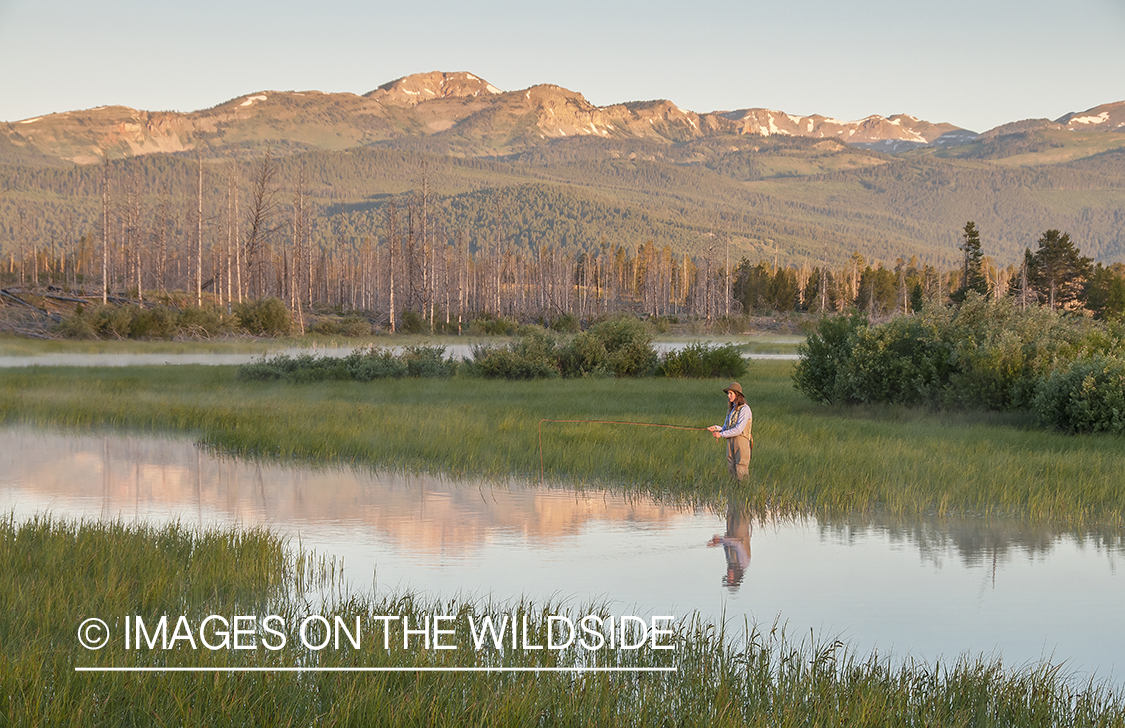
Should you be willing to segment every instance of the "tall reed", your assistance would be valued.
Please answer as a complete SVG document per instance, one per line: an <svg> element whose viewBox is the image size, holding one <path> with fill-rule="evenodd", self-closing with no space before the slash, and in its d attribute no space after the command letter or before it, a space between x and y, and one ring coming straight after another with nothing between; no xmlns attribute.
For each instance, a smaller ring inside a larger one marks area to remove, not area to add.
<svg viewBox="0 0 1125 728"><path fill-rule="evenodd" d="M98 651L83 650L76 641L76 627L89 616L103 617L117 630L124 615L281 615L291 619L315 613L327 616L387 615L528 616L533 644L542 641L545 616L592 613L607 616L606 607L524 603L504 604L403 594L378 596L342 592L330 564L288 547L269 531L189 530L174 524L160 528L116 523L70 523L42 517L20 524L10 517L0 522L0 723L7 725L442 725L805 726L809 725L1046 726L1125 726L1125 695L1107 684L1073 680L1058 667L1046 663L1013 669L997 659L966 656L946 665L855 654L837 640L788 636L782 626L736 628L690 618L675 626L672 651L610 651L594 655L576 650L477 650L464 630L455 634L458 650L384 649L382 640L370 640L357 649L286 650L124 649L119 639ZM74 670L87 667L408 667L396 673L313 672L95 673ZM675 672L653 673L420 673L410 667L515 667L675 667Z"/></svg>

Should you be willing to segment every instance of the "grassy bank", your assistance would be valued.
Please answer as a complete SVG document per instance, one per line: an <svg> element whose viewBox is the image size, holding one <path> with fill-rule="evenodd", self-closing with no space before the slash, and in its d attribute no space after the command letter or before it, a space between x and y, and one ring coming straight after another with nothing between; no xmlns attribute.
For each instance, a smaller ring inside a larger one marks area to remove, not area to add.
<svg viewBox="0 0 1125 728"><path fill-rule="evenodd" d="M461 337L449 336L429 337L405 335L397 336L382 335L350 338L338 336L312 334L274 338L231 335L204 340L177 341L173 340L96 339L92 340L32 339L0 333L0 356L31 356L49 354L112 354L119 355L169 353L174 354L267 354L293 348L344 348L370 346L401 346L425 343L444 345L506 341L508 337Z"/></svg>
<svg viewBox="0 0 1125 728"><path fill-rule="evenodd" d="M656 379L560 380L517 382L462 379L293 384L236 381L233 367L186 366L111 368L26 368L0 371L0 422L192 432L210 445L244 455L353 462L361 465L504 477L539 477L539 431L540 419L600 419L703 427L720 421L725 411L724 382ZM1120 524L1125 516L1125 490L1121 486L1125 452L1119 436L1064 436L1035 429L1018 415L940 413L891 407L834 407L808 402L791 387L791 362L757 361L743 384L754 412L755 451L750 478L739 491L754 507L838 514L879 511L902 515L963 513L1018 516L1043 522ZM543 423L543 456L547 478L641 489L672 499L723 498L729 491L723 446L702 432L609 425Z"/></svg>
<svg viewBox="0 0 1125 728"><path fill-rule="evenodd" d="M1125 726L1125 697L1104 685L1073 682L1048 664L1012 669L997 661L963 658L951 664L918 664L850 654L843 644L788 640L780 630L729 635L713 624L681 622L664 641L673 651L477 649L466 630L458 629L444 641L456 650L423 649L416 641L406 650L367 633L360 646L311 650L294 643L273 651L262 648L269 635L259 632L242 638L257 649L193 649L185 640L168 647L125 648L122 631L124 617L184 616L194 626L208 615L278 615L290 626L313 614L349 621L385 614L417 620L432 614L455 615L459 621L513 613L534 627L528 644L543 644L542 624L548 615L588 613L558 605L491 605L467 601L427 602L408 594L386 599L340 592L336 575L310 555L291 551L268 531L189 531L174 525L156 529L112 523L66 523L42 519L23 524L0 520L0 723L7 725L549 725L698 726L917 725L940 726ZM365 667L676 667L675 673L523 673L319 672L97 673L76 671L76 667L342 668ZM79 624L91 617L104 618L111 632L107 646L93 652L78 645Z"/></svg>
<svg viewBox="0 0 1125 728"><path fill-rule="evenodd" d="M214 353L221 354L268 354L291 348L345 348L369 346L451 345L497 344L509 341L511 337L466 335L462 336L380 335L357 337L312 334L273 338L258 338L247 336L232 336L199 341L134 340L130 339L106 340L62 340L34 339L0 333L0 356L32 356L46 354L150 354L163 353L186 354ZM798 345L805 341L805 336L768 333L740 335L709 335L702 333L658 335L655 340L659 343L684 345L698 340L722 344L734 343L747 354L796 354Z"/></svg>

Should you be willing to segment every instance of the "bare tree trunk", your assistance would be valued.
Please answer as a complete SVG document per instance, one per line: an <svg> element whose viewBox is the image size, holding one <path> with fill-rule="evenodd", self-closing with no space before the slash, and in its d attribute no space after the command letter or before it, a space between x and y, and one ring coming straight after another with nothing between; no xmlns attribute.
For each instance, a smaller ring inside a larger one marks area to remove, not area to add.
<svg viewBox="0 0 1125 728"><path fill-rule="evenodd" d="M132 207L131 211L132 223L132 231L131 235L133 244L134 270L138 301L143 302L142 254L141 217L141 198L139 176L139 167L135 165L132 181Z"/></svg>
<svg viewBox="0 0 1125 728"><path fill-rule="evenodd" d="M236 182L234 189L234 213L233 217L234 221L235 233L234 245L235 251L235 262L236 284L238 300L239 305L243 303L244 290L242 274L243 262L243 257L242 253L243 245L239 229L240 225L239 202L239 190Z"/></svg>
<svg viewBox="0 0 1125 728"><path fill-rule="evenodd" d="M196 220L197 224L196 247L196 268L195 275L196 303L197 307L202 307L202 251L203 229L203 172L201 152L197 152L197 199Z"/></svg>
<svg viewBox="0 0 1125 728"><path fill-rule="evenodd" d="M232 295L233 274L231 268L233 261L233 257L238 238L238 224L236 199L237 195L237 163L232 157L228 170L228 215L227 238L225 255L226 259L226 313L231 313L233 300Z"/></svg>
<svg viewBox="0 0 1125 728"><path fill-rule="evenodd" d="M299 172L295 197L293 228L293 245L294 253L293 276L289 283L290 291L290 306L295 310L298 296L297 289L297 271L301 257L305 233L304 201L305 173L303 165Z"/></svg>
<svg viewBox="0 0 1125 728"><path fill-rule="evenodd" d="M396 332L396 309L395 288L396 278L395 274L396 262L395 249L397 245L396 221L397 213L393 200L386 206L385 218L387 230L387 239L389 258L389 327L392 334Z"/></svg>
<svg viewBox="0 0 1125 728"><path fill-rule="evenodd" d="M260 297L265 295L265 276L263 254L271 252L268 248L270 238L276 229L271 226L276 207L275 196L277 191L274 185L276 169L273 163L271 150L267 149L256 176L245 248L246 269L252 282L256 276L257 282L255 293Z"/></svg>
<svg viewBox="0 0 1125 728"><path fill-rule="evenodd" d="M109 230L109 195L108 191L109 173L109 161L107 157L103 163L102 189L102 304L107 306L108 286L108 252Z"/></svg>
<svg viewBox="0 0 1125 728"><path fill-rule="evenodd" d="M729 319L730 313L730 265L729 246L730 244L729 235L726 235L725 246L724 281L724 316Z"/></svg>
<svg viewBox="0 0 1125 728"><path fill-rule="evenodd" d="M458 234L458 247L457 254L458 276L458 334L462 335L463 315L465 304L464 275L468 262L464 231L462 229Z"/></svg>

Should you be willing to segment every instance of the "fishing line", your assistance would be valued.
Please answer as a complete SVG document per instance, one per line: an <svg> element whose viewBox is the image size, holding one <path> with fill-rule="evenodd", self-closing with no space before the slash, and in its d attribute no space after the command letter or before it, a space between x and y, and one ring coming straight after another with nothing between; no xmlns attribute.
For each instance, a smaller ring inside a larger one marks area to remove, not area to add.
<svg viewBox="0 0 1125 728"><path fill-rule="evenodd" d="M544 422L606 424L642 426L697 431L707 431L706 427L692 427L653 423L595 420L555 419L541 419L538 426L539 448L541 464L541 483L545 482L545 472L543 451L542 426Z"/></svg>

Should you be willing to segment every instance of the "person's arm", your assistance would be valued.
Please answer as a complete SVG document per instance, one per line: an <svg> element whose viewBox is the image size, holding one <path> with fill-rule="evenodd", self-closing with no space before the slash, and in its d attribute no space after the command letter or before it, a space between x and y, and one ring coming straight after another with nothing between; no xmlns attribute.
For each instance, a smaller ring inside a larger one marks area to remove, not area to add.
<svg viewBox="0 0 1125 728"><path fill-rule="evenodd" d="M751 419L751 411L748 405L743 405L739 407L735 423L730 428L724 429L720 428L717 432L717 436L725 438L732 438L742 434L747 428Z"/></svg>

